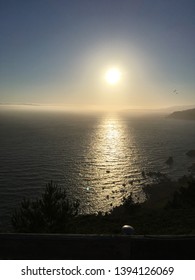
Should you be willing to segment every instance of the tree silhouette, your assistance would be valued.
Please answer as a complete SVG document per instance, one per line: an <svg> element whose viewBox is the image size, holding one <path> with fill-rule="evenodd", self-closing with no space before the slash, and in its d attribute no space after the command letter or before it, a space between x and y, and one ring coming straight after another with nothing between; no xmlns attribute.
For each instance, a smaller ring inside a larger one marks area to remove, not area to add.
<svg viewBox="0 0 195 280"><path fill-rule="evenodd" d="M46 186L45 192L42 194L41 198L34 201L27 199L23 199L19 208L14 213L12 217L12 226L16 232L23 232L27 233L29 232L50 233L67 232L69 231L68 227L73 218L78 215L79 203L78 199L72 203L67 197L65 190L63 190L51 181Z"/></svg>

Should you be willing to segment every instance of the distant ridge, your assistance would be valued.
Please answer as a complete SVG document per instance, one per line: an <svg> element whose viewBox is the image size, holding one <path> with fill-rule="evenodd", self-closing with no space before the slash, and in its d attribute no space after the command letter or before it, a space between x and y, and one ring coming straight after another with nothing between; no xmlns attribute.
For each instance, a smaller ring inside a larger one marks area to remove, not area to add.
<svg viewBox="0 0 195 280"><path fill-rule="evenodd" d="M192 109L180 111L176 111L169 115L169 116L167 117L176 119L191 120L195 120L195 108Z"/></svg>
<svg viewBox="0 0 195 280"><path fill-rule="evenodd" d="M195 108L195 104L193 105L177 105L164 108L160 108L160 110L165 112L170 113L177 111L181 111L188 110Z"/></svg>
<svg viewBox="0 0 195 280"><path fill-rule="evenodd" d="M4 103L0 102L0 106L40 106L40 104L34 103Z"/></svg>

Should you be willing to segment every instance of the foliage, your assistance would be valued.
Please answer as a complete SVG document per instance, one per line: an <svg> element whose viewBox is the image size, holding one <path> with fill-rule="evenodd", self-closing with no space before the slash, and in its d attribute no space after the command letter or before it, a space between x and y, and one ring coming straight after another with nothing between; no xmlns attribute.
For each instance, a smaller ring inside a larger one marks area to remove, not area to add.
<svg viewBox="0 0 195 280"><path fill-rule="evenodd" d="M123 203L121 205L114 207L110 214L110 216L115 217L120 217L121 219L121 216L126 217L132 216L135 213L140 209L140 204L137 202L135 202L132 196L132 194L131 193L128 197L124 198L123 199Z"/></svg>
<svg viewBox="0 0 195 280"><path fill-rule="evenodd" d="M41 198L34 201L24 199L21 204L20 208L13 215L12 221L15 231L20 232L64 233L89 234L121 234L121 229L123 225L128 224L134 227L136 234L195 234L195 180L189 176L178 180L179 187L165 207L164 204L160 207L152 206L148 207L147 204L139 204L134 202L131 195L123 201L123 204L114 208L111 213L103 213L83 215L78 215L79 202L71 203L67 198L66 193L56 186L52 182L46 186L46 189ZM169 187L169 180L163 183ZM158 188L158 184L153 187Z"/></svg>
<svg viewBox="0 0 195 280"><path fill-rule="evenodd" d="M195 208L195 179L192 177L190 177L183 181L183 185L179 188L179 190L174 193L173 198L172 200L168 202L167 207L167 208L180 209L188 209Z"/></svg>
<svg viewBox="0 0 195 280"><path fill-rule="evenodd" d="M64 232L68 231L68 226L71 221L71 219L77 216L79 207L79 201L72 203L68 200L67 196L65 191L60 188L55 184L52 181L46 185L45 191L42 195L41 198L34 201L28 199L24 199L21 203L20 208L16 210L12 217L12 223L13 227L16 232L42 232L49 233L60 232Z"/></svg>

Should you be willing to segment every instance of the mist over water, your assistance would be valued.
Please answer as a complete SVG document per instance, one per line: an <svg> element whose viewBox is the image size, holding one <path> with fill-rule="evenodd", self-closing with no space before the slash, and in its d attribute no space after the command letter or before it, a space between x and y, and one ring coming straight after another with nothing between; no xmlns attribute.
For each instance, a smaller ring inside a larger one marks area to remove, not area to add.
<svg viewBox="0 0 195 280"><path fill-rule="evenodd" d="M122 203L123 199L133 192L133 197L141 202L145 199L142 189L143 184L151 183L151 179L142 175L142 171L160 171L175 179L187 173L187 168L192 164L193 160L187 157L185 153L190 149L194 149L195 131L195 123L191 121L180 121L166 118L160 115L135 116L122 113L108 113L88 114L42 111L38 110L32 111L2 111L0 113L0 126L1 130L0 141L0 228L9 225L10 214L14 207L18 206L23 197L35 198L40 195L48 182L52 180L67 190L68 197L80 199L81 205L81 213L92 213L100 211L105 212ZM174 162L172 167L168 166L165 162L169 156L173 156Z"/></svg>

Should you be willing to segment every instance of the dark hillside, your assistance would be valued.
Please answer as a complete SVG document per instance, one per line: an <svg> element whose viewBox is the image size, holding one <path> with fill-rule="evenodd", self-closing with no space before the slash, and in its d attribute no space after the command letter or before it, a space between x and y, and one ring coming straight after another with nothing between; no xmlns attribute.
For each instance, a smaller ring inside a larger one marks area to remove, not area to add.
<svg viewBox="0 0 195 280"><path fill-rule="evenodd" d="M179 119L190 120L195 120L195 108L193 109L192 109L181 111L176 111L169 115L169 118Z"/></svg>

